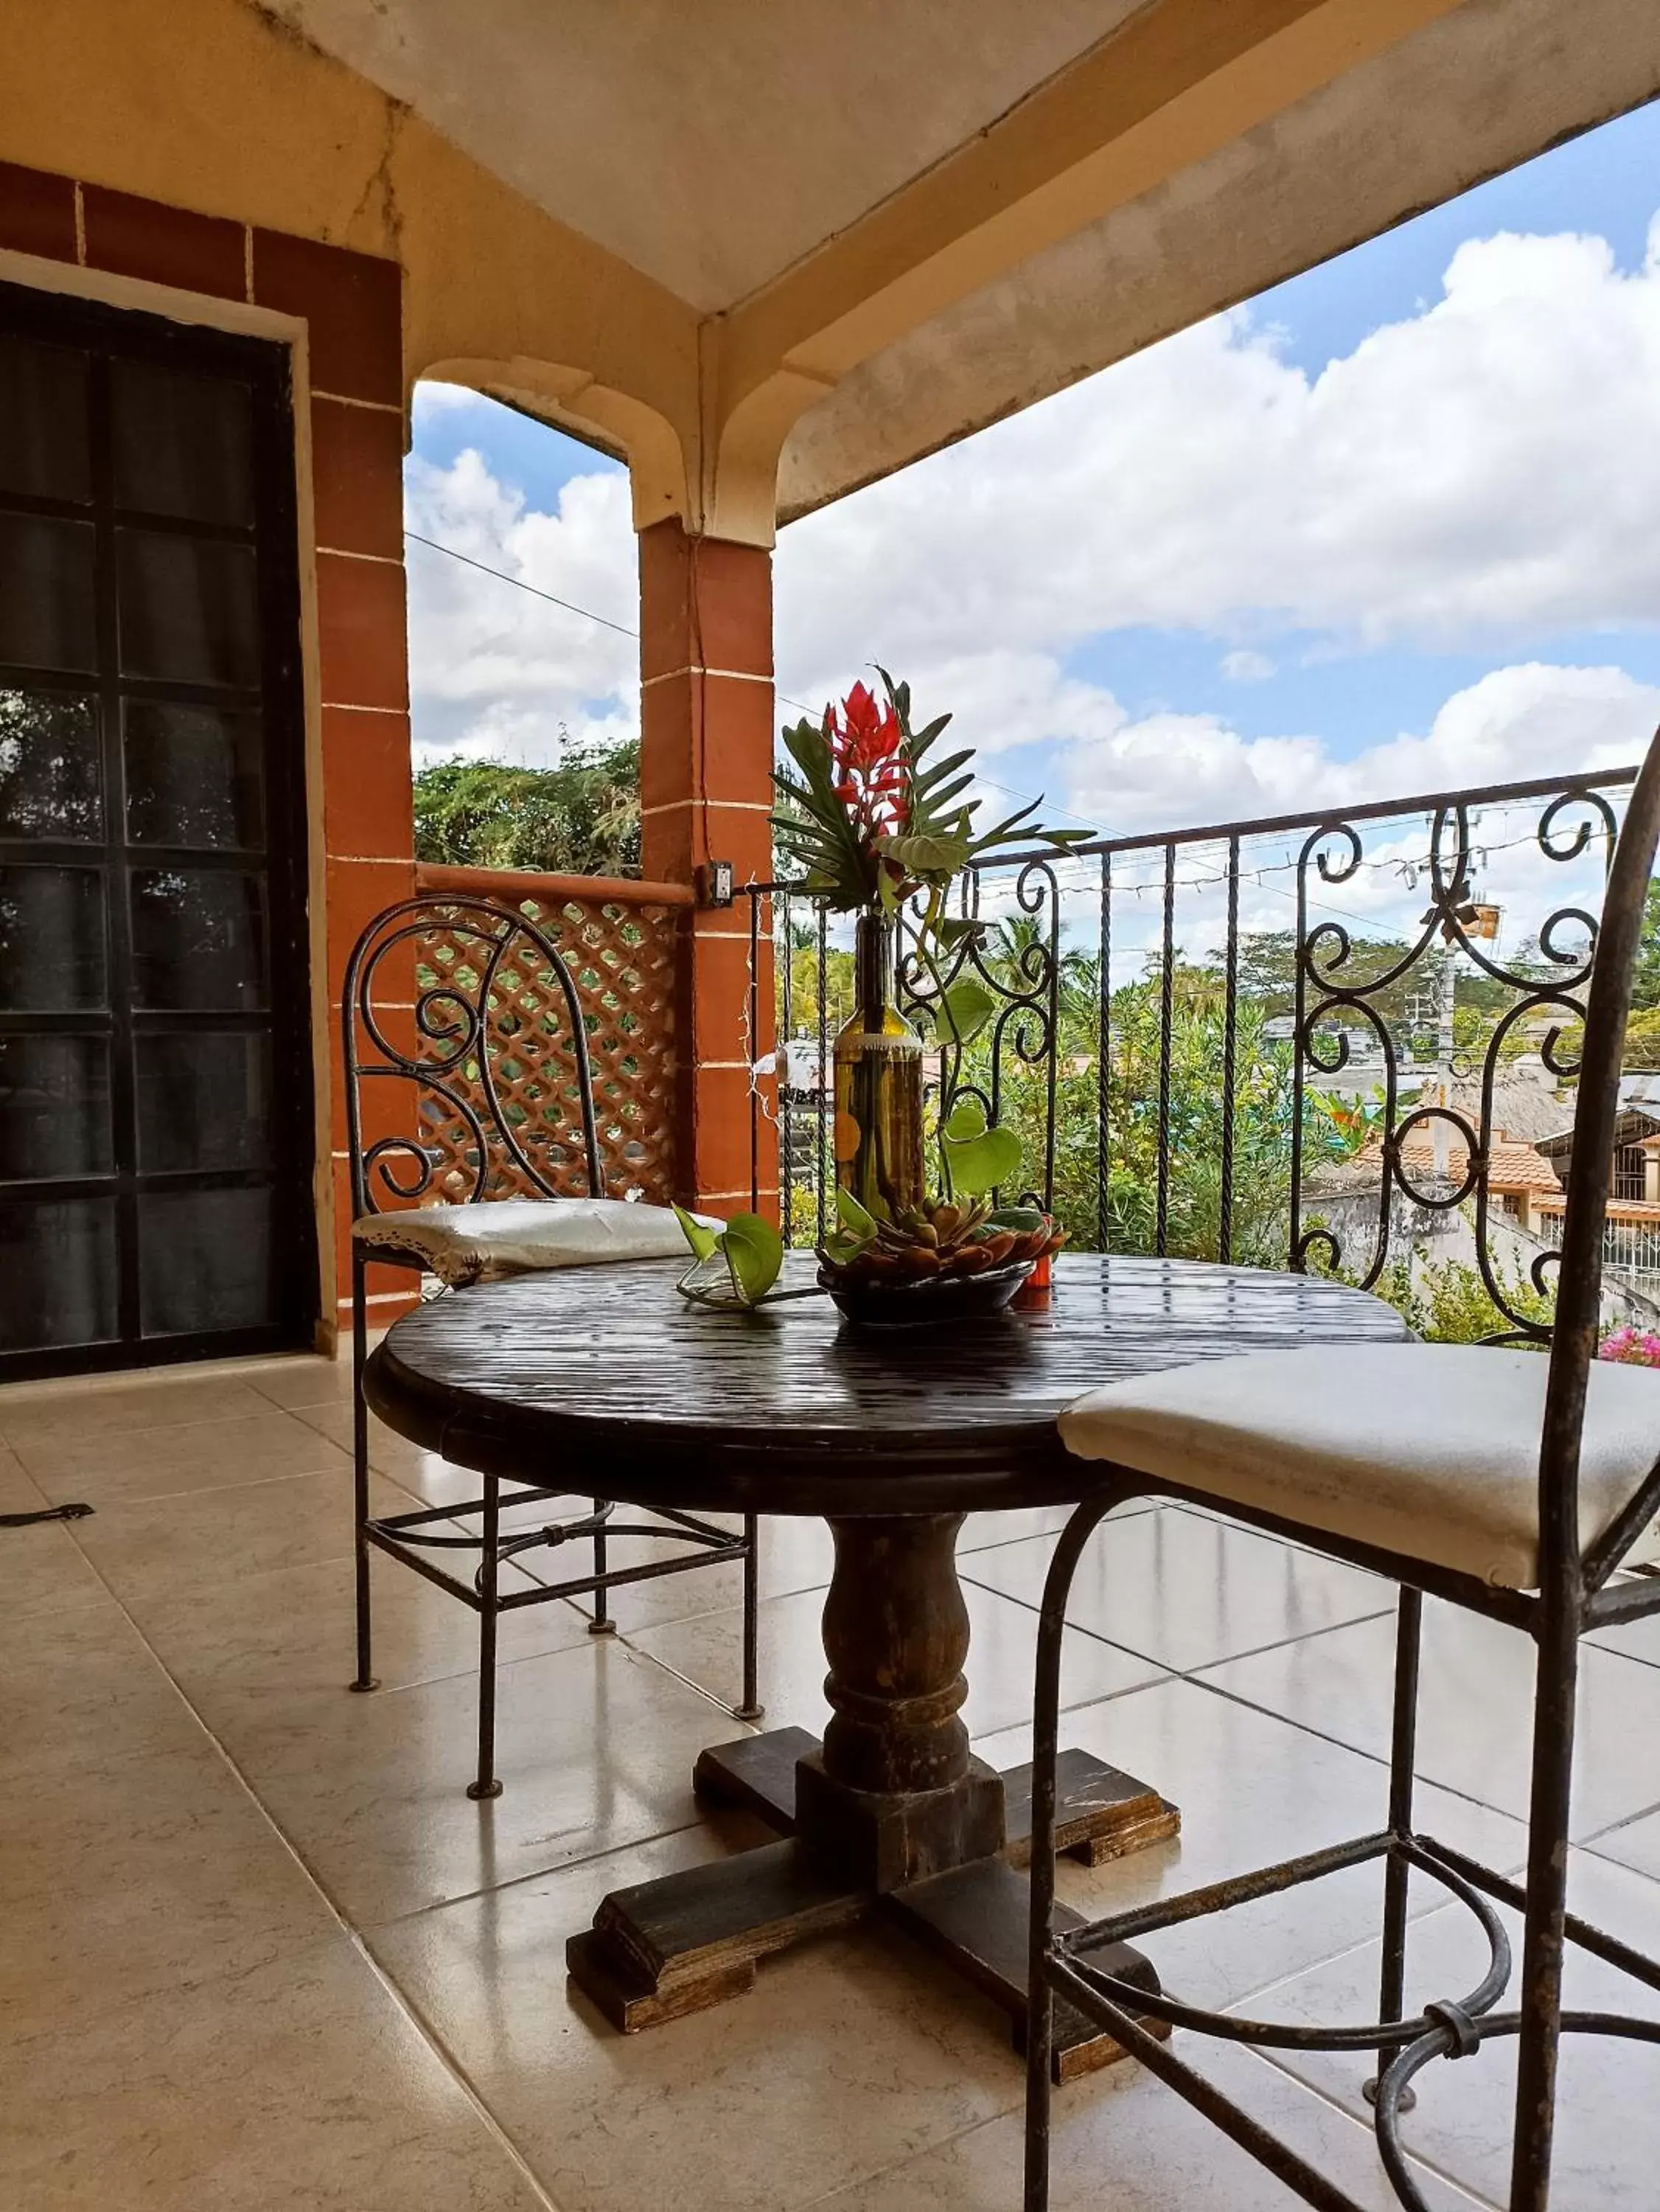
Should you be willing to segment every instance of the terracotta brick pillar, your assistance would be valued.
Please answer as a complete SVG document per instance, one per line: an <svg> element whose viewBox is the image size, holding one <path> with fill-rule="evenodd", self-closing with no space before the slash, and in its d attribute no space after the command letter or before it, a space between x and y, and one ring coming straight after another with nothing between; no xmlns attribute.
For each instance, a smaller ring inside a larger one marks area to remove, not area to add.
<svg viewBox="0 0 1660 2212"><path fill-rule="evenodd" d="M771 879L770 812L773 723L771 554L763 549L688 534L677 519L651 526L640 534L643 873L650 878L703 885L708 863L730 862L736 886ZM682 1200L724 1215L748 1209L754 1183L761 1212L775 1217L779 1191L774 1080L762 1079L765 1109L751 1127L751 1065L774 1049L771 930L762 915L758 1006L752 1018L749 961L751 901L740 896L730 908L700 904L693 913L681 998L676 1182Z"/></svg>

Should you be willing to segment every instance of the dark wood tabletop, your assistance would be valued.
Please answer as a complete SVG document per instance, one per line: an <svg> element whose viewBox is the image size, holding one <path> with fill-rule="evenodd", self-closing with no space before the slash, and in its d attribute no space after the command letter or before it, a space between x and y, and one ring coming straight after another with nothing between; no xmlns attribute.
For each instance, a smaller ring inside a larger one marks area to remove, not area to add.
<svg viewBox="0 0 1660 2212"><path fill-rule="evenodd" d="M749 1314L695 1306L675 1292L681 1261L647 1261L536 1273L452 1292L397 1322L368 1366L366 1389L376 1413L402 1434L479 1471L562 1484L635 1504L815 1515L960 1511L1074 1501L1100 1484L1100 1470L1064 1453L1054 1426L1058 1411L1091 1387L1197 1359L1304 1344L1405 1340L1402 1317L1372 1295L1315 1277L1179 1261L1062 1254L1049 1306L942 1329L852 1330L822 1295L785 1300ZM780 1287L803 1288L816 1273L812 1254L790 1254Z"/></svg>

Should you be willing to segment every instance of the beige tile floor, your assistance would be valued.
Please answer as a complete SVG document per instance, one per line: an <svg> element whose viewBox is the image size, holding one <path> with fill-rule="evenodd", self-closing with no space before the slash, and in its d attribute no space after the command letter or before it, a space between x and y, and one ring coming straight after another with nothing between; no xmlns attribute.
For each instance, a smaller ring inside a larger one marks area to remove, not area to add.
<svg viewBox="0 0 1660 2212"><path fill-rule="evenodd" d="M597 1643L562 1601L508 1617L500 1676L502 1799L467 1801L476 1694L472 1616L389 1561L376 1568L378 1696L352 1697L347 1377L321 1360L297 1360L0 1392L0 1512L84 1498L91 1518L0 1534L0 2205L8 2212L625 2212L671 2204L676 2212L1012 2212L1019 2199L1021 2080L1000 2020L923 1954L854 1932L771 1961L748 1998L633 2039L615 2037L566 1985L562 1945L608 1890L743 1845L756 1831L699 1817L688 1786L696 1750L740 1732L721 1708L737 1689L738 1584L725 1567L622 1594L619 1640ZM1190 1512L1128 1513L1109 1527L1077 1579L1067 1652L1065 1739L1113 1756L1182 1803L1184 1838L1093 1874L1066 1866L1063 1890L1086 1910L1148 1897L1353 1832L1381 1819L1389 1593L1366 1577ZM1651 1624L1598 1639L1584 1668L1574 1882L1582 1911L1660 1948L1660 1641ZM1274 2212L1295 2202L1148 2076L1127 2067L1063 2092L1058 2106L1054 2212ZM1525 1649L1507 1632L1431 1607L1423 1729L1424 1824L1504 1866L1524 1854ZM1201 2002L1300 2017L1370 2003L1378 1883L1366 1869L1150 1945L1170 1984ZM968 1717L982 1754L1003 1765L1026 1757L1036 1601L1057 1516L1027 1514L971 1522L960 1554L974 1632ZM1626 2045L1569 2057L1559 2212L1651 2206L1660 2145L1656 2057ZM1272 2063L1221 2050L1203 2063L1369 2209L1390 2203L1361 2119L1360 2062ZM813 1727L824 1715L816 1615L831 1558L819 1524L764 1524L762 1663L772 1719ZM1410 2129L1434 2212L1499 2201L1507 2071L1500 2051L1433 2084ZM379 1505L461 1503L471 1480L382 1431L373 1447ZM1469 1930L1433 1893L1415 1897L1414 1978L1426 1995L1466 1974ZM1642 2001L1599 1969L1580 1976L1586 2002ZM533 1553L513 1579L554 1571Z"/></svg>

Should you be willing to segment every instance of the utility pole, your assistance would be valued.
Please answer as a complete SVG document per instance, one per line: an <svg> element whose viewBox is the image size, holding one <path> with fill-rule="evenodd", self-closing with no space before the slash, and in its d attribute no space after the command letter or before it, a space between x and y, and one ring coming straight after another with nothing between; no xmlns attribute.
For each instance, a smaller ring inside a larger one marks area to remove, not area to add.
<svg viewBox="0 0 1660 2212"><path fill-rule="evenodd" d="M1436 1073L1422 1086L1421 1104L1450 1109L1455 1098L1455 1021L1458 954L1457 939L1453 921L1446 918L1440 927L1445 950L1439 984ZM1497 905L1474 902L1468 878L1455 887L1451 897L1462 902L1455 908L1457 921L1470 938L1494 941L1499 933L1501 912ZM1451 1122L1439 1117L1431 1123L1437 1179L1451 1178L1451 1147L1452 1133ZM1423 918L1426 922L1435 920L1437 909L1433 908ZM1491 1133L1482 1132L1484 1141Z"/></svg>

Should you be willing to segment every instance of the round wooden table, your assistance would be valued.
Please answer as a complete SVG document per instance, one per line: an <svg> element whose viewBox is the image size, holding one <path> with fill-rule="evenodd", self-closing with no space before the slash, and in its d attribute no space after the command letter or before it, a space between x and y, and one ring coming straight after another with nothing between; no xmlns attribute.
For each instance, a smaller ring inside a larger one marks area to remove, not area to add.
<svg viewBox="0 0 1660 2212"><path fill-rule="evenodd" d="M572 1976L618 2027L631 2030L718 2002L751 1985L758 1957L877 1909L950 1958L1017 2018L1024 2015L1029 1770L998 1774L972 1756L960 1718L970 1632L954 1553L966 1513L1079 1501L1101 1483L1101 1470L1064 1452L1054 1424L1064 1405L1100 1382L1205 1358L1309 1343L1403 1340L1399 1315L1370 1295L1314 1277L1173 1261L1063 1254L1045 1304L938 1330L852 1331L822 1296L785 1299L750 1314L714 1311L676 1296L676 1261L531 1274L435 1299L395 1324L366 1371L369 1403L398 1432L489 1477L523 1479L646 1507L822 1516L835 1535L835 1566L822 1613L831 1717L821 1744L802 1729L778 1729L706 1751L694 1777L701 1797L757 1811L785 1840L610 1896L568 1952ZM1094 1862L1174 1832L1179 1816L1154 1790L1082 1752L1063 1754L1057 1846ZM1076 2018L1057 2023L1057 2072L1065 2077L1116 2055L1108 2041ZM780 1288L809 1285L816 1261L791 1254ZM1155 1985L1148 1961L1122 1950L1116 1967Z"/></svg>

